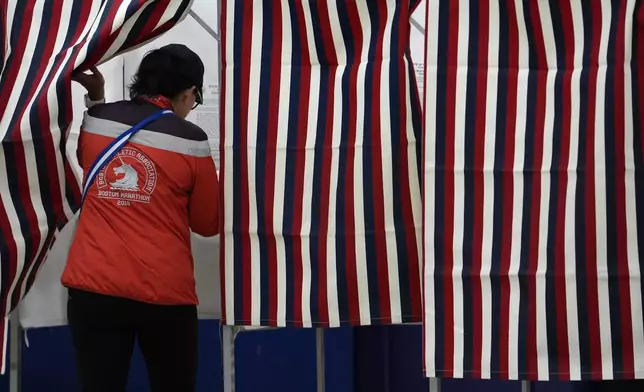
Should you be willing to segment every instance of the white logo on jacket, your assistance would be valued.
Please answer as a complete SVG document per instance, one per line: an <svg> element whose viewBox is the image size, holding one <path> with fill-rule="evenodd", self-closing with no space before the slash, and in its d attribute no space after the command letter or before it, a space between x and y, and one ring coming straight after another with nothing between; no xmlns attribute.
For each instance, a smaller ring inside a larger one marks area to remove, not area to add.
<svg viewBox="0 0 644 392"><path fill-rule="evenodd" d="M121 166L113 167L113 172L117 175L124 175L115 181L110 183L110 189L115 190L126 190L137 191L139 190L138 183L138 174L136 170L130 165L122 161L123 160L119 157L120 162L121 160Z"/></svg>
<svg viewBox="0 0 644 392"><path fill-rule="evenodd" d="M147 203L151 201L153 192L156 186L157 176L156 168L154 162L144 153L140 150L136 148L127 146L121 149L113 159L99 172L97 180L98 197L102 199L107 199L116 200L117 206L131 206L132 202Z"/></svg>

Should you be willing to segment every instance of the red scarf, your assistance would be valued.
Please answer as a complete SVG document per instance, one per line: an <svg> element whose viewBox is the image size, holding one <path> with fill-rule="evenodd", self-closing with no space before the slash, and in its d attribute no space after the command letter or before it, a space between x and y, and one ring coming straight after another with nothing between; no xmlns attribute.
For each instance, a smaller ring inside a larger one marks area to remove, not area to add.
<svg viewBox="0 0 644 392"><path fill-rule="evenodd" d="M172 104L170 99L166 97L160 95L156 95L154 96L140 96L136 98L138 99L147 102L166 110L173 110Z"/></svg>

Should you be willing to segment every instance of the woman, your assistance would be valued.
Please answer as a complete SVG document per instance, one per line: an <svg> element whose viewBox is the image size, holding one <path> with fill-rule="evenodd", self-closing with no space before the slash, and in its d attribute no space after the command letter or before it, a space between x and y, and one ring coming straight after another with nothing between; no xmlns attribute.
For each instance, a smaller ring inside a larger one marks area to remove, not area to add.
<svg viewBox="0 0 644 392"><path fill-rule="evenodd" d="M77 155L87 181L90 168L109 144L142 120L165 109L173 114L161 116L138 132L111 158L107 159L88 189L62 279L62 284L69 289L68 315L83 391L125 391L132 351L136 339L146 362L152 391L194 391L197 366L197 302L190 242L190 230L205 237L218 234L218 179L205 132L184 118L201 102L204 67L199 57L185 46L172 44L151 52L143 58L131 88L131 100L104 104L103 77L94 67L93 74L79 74L74 79L87 89L86 103L89 108L83 122Z"/></svg>

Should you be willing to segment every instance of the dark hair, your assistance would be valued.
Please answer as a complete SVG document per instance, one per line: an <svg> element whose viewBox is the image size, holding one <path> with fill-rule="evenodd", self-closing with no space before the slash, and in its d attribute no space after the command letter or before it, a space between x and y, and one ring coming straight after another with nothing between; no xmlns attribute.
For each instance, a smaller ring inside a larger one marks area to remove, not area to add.
<svg viewBox="0 0 644 392"><path fill-rule="evenodd" d="M136 74L132 79L132 83L130 86L130 96L132 99L142 96L162 95L168 98L172 99L176 97L183 91L193 86L201 88L201 84L195 78L199 75L194 75L194 72L187 72L191 67L186 63L186 59L176 55L167 47L162 48L151 51L146 54L143 59ZM201 81L203 77L203 71L201 71Z"/></svg>

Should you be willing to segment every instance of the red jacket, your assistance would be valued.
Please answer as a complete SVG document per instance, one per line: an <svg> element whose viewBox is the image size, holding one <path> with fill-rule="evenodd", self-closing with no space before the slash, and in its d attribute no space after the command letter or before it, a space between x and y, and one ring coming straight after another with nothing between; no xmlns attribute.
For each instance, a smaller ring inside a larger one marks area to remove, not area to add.
<svg viewBox="0 0 644 392"><path fill-rule="evenodd" d="M88 191L62 278L64 286L156 304L197 304L190 240L190 230L203 236L212 236L218 233L218 178L206 134L197 126L176 116L171 115L162 117L137 133L110 162L105 165ZM150 103L129 101L95 106L88 111L84 119L79 140L78 158L86 179L90 167L103 149L117 136L159 109Z"/></svg>

